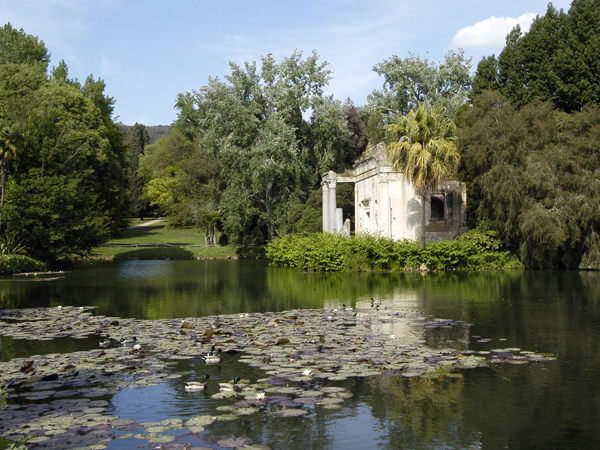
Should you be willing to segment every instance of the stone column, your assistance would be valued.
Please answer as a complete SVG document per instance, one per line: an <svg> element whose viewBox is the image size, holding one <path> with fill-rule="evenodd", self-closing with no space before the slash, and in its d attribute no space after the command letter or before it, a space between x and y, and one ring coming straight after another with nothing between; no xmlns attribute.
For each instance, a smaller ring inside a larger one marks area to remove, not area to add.
<svg viewBox="0 0 600 450"><path fill-rule="evenodd" d="M322 188L322 218L323 232L330 232L329 225L329 187L328 182L326 176L323 176L322 183L321 182Z"/></svg>
<svg viewBox="0 0 600 450"><path fill-rule="evenodd" d="M335 172L331 171L323 175L322 179L323 201L323 232L327 232L332 233L337 231L336 222L336 180L337 176Z"/></svg>
<svg viewBox="0 0 600 450"><path fill-rule="evenodd" d="M336 219L336 211L337 207L336 202L336 177L334 172L329 172L330 176L329 183L329 215L329 232L333 233L337 232Z"/></svg>

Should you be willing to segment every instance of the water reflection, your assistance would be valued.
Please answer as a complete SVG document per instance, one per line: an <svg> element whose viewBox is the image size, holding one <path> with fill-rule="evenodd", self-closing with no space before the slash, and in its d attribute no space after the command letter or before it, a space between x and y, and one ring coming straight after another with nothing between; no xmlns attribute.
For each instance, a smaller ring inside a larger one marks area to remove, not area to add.
<svg viewBox="0 0 600 450"><path fill-rule="evenodd" d="M390 377L350 379L343 383L354 395L339 412L316 409L307 417L275 420L267 414L258 414L230 423L213 424L212 435L246 434L256 441L278 449L427 448L600 448L597 426L600 421L600 299L598 295L600 272L521 271L423 274L309 274L266 266L266 261L132 261L100 264L50 280L0 280L0 308L68 305L97 307L95 313L112 316L160 319L311 308L341 308L343 303L356 308L357 320L368 320L372 314L405 314L403 318L373 326L373 330L400 337L418 332L412 325L419 315L425 320L446 319L452 323L419 331L418 337L431 346L466 351L488 351L499 348L517 348L558 354L558 361L521 366L499 365L464 372L464 379L420 380ZM199 414L218 405L208 396L190 397L183 389L185 379L199 378L206 368L193 361L169 369L184 374L183 378L160 386L119 392L111 398L111 413L134 416L139 421ZM1 341L3 357L10 358L37 350L4 336ZM244 369L250 379L262 376L234 363L214 369L213 378L230 379ZM74 351L81 346L98 344L84 340L61 343L61 351ZM131 448L132 442L113 441L110 448ZM371 304L371 298L381 302L378 309Z"/></svg>

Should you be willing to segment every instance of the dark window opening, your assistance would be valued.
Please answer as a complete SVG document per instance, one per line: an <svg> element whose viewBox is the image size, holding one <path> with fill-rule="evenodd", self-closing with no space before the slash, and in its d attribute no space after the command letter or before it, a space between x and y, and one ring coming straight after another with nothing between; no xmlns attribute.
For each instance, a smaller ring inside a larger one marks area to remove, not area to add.
<svg viewBox="0 0 600 450"><path fill-rule="evenodd" d="M444 200L441 198L436 196L432 196L431 199L431 219L443 219L444 217Z"/></svg>

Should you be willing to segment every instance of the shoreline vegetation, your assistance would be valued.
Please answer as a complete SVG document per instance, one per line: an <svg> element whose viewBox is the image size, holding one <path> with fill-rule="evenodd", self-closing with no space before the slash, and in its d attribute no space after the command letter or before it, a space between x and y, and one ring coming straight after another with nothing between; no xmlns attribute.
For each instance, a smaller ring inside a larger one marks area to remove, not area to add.
<svg viewBox="0 0 600 450"><path fill-rule="evenodd" d="M513 269L524 269L523 265L515 255L501 249L501 243L495 236L493 231L476 228L452 240L426 243L425 249L421 251L419 242L406 240L400 241L373 235L355 235L348 237L337 234L312 233L297 235L287 235L273 240L266 246L266 256L273 261L273 265L305 270L311 272L403 271Z"/></svg>
<svg viewBox="0 0 600 450"><path fill-rule="evenodd" d="M109 241L103 246L93 250L90 257L79 261L80 264L90 260L215 259L269 258L274 266L293 268L310 272L352 272L474 270L523 269L523 265L514 254L503 250L493 231L476 228L452 240L428 243L422 252L417 241L396 241L375 235L355 235L348 237L337 234L309 233L291 234L276 238L263 247L217 246L207 247L201 227L171 227L166 220L142 222L137 221L122 233L120 237ZM49 270L44 263L24 255L0 255L0 274L6 275L27 272L41 272Z"/></svg>
<svg viewBox="0 0 600 450"><path fill-rule="evenodd" d="M109 240L106 244L93 250L89 259L121 260L170 259L235 259L241 257L242 250L234 246L207 246L202 228L196 227L172 227L167 220L160 220L152 219L144 221L135 220L118 238Z"/></svg>
<svg viewBox="0 0 600 450"><path fill-rule="evenodd" d="M420 250L418 241L398 241L371 235L357 235L349 237L333 234L314 233L292 234L274 239L264 247L252 247L224 246L206 247L202 229L191 227L177 228L169 226L167 221L147 221L135 224L123 232L122 236L94 250L92 259L208 259L269 258L275 266L296 268L301 270L321 272L346 271L454 270L505 269L523 268L522 264L515 255L501 249L501 243L490 230L474 229L453 240L428 243L424 251Z"/></svg>

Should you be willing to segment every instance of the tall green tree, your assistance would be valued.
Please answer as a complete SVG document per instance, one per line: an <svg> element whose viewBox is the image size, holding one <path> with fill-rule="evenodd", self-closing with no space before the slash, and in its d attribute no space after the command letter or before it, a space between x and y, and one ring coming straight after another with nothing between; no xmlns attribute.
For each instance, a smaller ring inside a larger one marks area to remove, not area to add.
<svg viewBox="0 0 600 450"><path fill-rule="evenodd" d="M89 77L83 85L67 78L68 70L64 62L54 69L52 78L47 73L48 56L43 43L21 31L16 31L8 25L0 29L0 42L10 43L0 49L0 123L11 130L10 137L17 150L11 166L11 176L6 185L0 233L17 234L31 256L56 263L67 262L73 257L85 255L124 225L126 208L125 148L122 134L112 119L113 99L104 95L104 82Z"/></svg>
<svg viewBox="0 0 600 450"><path fill-rule="evenodd" d="M0 195L0 226L1 224L2 207L4 202L4 197L6 182L8 162L16 156L16 152L17 150L10 137L10 134L8 130L2 130L0 133L0 187L1 190Z"/></svg>
<svg viewBox="0 0 600 450"><path fill-rule="evenodd" d="M427 107L438 106L444 108L444 115L454 120L460 107L468 101L472 82L471 70L471 59L465 57L463 50L457 52L449 51L445 56L444 61L438 64L411 54L406 58L400 58L395 55L389 59L375 65L373 70L384 78L383 89L372 93L367 100L372 110L378 110L388 119L387 124L395 121L399 116L404 115L422 103Z"/></svg>
<svg viewBox="0 0 600 450"><path fill-rule="evenodd" d="M600 186L598 175L600 168L600 110L595 106L573 114L560 113L549 103L534 102L518 108L498 92L488 91L477 97L473 106L461 113L459 133L462 156L462 171L467 181L471 182L470 199L474 199L478 206L475 213L479 222L496 231L506 246L520 255L521 259L528 267L585 268L600 267L599 239L600 231Z"/></svg>
<svg viewBox="0 0 600 450"><path fill-rule="evenodd" d="M293 231L302 213L307 196L318 184L321 173L335 167L344 157L342 149L349 145L352 135L348 129L348 121L342 104L323 94L323 89L331 76L326 63L320 62L316 52L303 59L302 52L295 51L291 56L279 62L270 54L261 58L259 67L256 62L240 64L230 63L231 72L224 79L210 78L206 86L178 97L177 106L179 113L174 128L216 159L222 170L219 175L220 196L218 202L223 228L230 242L260 242L280 233Z"/></svg>
<svg viewBox="0 0 600 450"><path fill-rule="evenodd" d="M388 127L391 142L387 149L394 169L403 171L405 175L412 183L417 193L421 198L421 216L420 239L421 248L425 249L426 207L427 201L433 190L447 177L456 171L460 162L460 156L457 146L456 126L453 121L443 116L443 111L441 107L435 107L428 111L424 104L419 103L417 107Z"/></svg>
<svg viewBox="0 0 600 450"><path fill-rule="evenodd" d="M223 170L214 156L196 142L189 140L186 135L176 130L168 135L159 139L155 144L148 145L140 159L139 174L147 181L144 194L151 204L159 209L159 213L168 215L174 225L194 225L204 228L207 245L217 245L217 230L221 217L218 201L220 196L220 175Z"/></svg>
<svg viewBox="0 0 600 450"><path fill-rule="evenodd" d="M18 30L12 27L11 23L6 23L0 30L0 65L7 64L40 64L45 70L50 60L50 57L43 41L41 41L36 37L31 35L27 35L23 29Z"/></svg>
<svg viewBox="0 0 600 450"><path fill-rule="evenodd" d="M144 214L147 214L149 209L149 203L144 193L145 180L139 173L139 160L144 155L146 146L150 144L150 137L148 131L145 126L136 123L131 127L127 131L125 142L128 146L127 159L128 157L128 169L127 174L129 193L130 214L134 217L138 217L143 218Z"/></svg>
<svg viewBox="0 0 600 450"><path fill-rule="evenodd" d="M559 11L550 3L545 14L536 18L527 33L523 33L519 26L515 27L507 37L505 47L497 58L493 56L482 59L478 66L474 82L475 95L486 89L497 89L517 107L536 101L550 101L558 108L566 112L580 111L587 105L600 103L600 3L594 0L574 0L568 12Z"/></svg>

